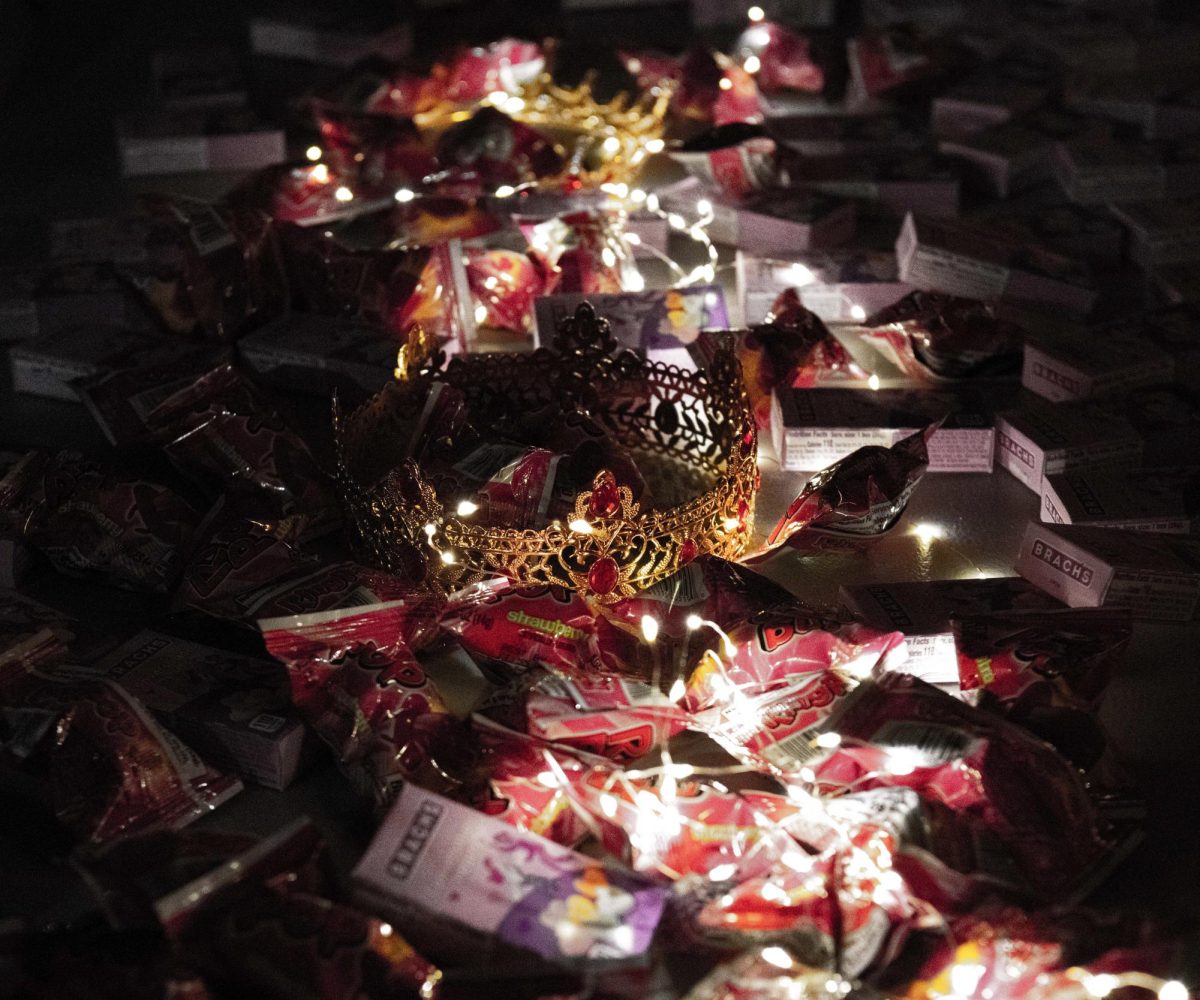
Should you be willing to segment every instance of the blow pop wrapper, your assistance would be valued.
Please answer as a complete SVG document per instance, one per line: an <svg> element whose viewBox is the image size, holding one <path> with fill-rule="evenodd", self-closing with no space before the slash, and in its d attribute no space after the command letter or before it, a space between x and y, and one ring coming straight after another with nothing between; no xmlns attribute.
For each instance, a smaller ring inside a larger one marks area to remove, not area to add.
<svg viewBox="0 0 1200 1000"><path fill-rule="evenodd" d="M751 25L735 42L733 53L738 62L744 64L751 55L760 63L755 77L759 88L765 93L792 90L815 94L821 92L825 85L825 73L821 66L812 56L809 39L779 23L769 21Z"/></svg>
<svg viewBox="0 0 1200 1000"><path fill-rule="evenodd" d="M670 156L693 176L706 183L714 185L724 193L734 198L739 198L751 192L773 186L778 180L775 141L766 135L761 127L739 122L716 127L686 141Z"/></svg>
<svg viewBox="0 0 1200 1000"><path fill-rule="evenodd" d="M899 518L928 465L927 441L936 428L936 424L897 442L889 448L870 446L861 448L814 475L771 532L767 544L772 547L787 543L802 532L815 530L862 536L876 535L888 530Z"/></svg>
<svg viewBox="0 0 1200 1000"><path fill-rule="evenodd" d="M998 317L993 304L932 292L915 291L866 319L864 338L898 366L905 374L920 378L959 378L1013 374L1018 370L1023 333L1016 325Z"/></svg>
<svg viewBox="0 0 1200 1000"><path fill-rule="evenodd" d="M585 601L573 592L554 587L516 587L504 581L497 581L451 596L441 617L441 628L455 636L466 651L487 671L500 679L535 668L571 673L588 661L586 638L592 627L593 616Z"/></svg>
<svg viewBox="0 0 1200 1000"><path fill-rule="evenodd" d="M1054 611L1021 611L957 616L953 621L961 689L983 707L996 707L1007 717L1058 748L1069 759L1086 770L1097 762L1107 742L1095 711L1132 635L1130 615L1118 609L1066 609Z"/></svg>
<svg viewBox="0 0 1200 1000"><path fill-rule="evenodd" d="M909 675L885 672L870 684L861 685L842 705L826 727L840 738L840 745L813 766L817 788L823 795L876 787L907 786L992 830L1003 842L1037 892L1052 895L1072 887L1102 855L1107 847L1099 832L1097 814L1077 771L1050 747L1012 723L968 705ZM1039 776L1037 783L1026 780L1031 773Z"/></svg>
<svg viewBox="0 0 1200 1000"><path fill-rule="evenodd" d="M817 315L803 306L796 289L787 289L778 296L763 323L753 326L738 340L737 352L758 426L765 427L770 424L772 394L777 390L792 387L807 388L832 382L867 379L868 374L857 365L843 346L829 331Z"/></svg>
<svg viewBox="0 0 1200 1000"><path fill-rule="evenodd" d="M369 607L258 621L266 648L287 667L294 702L301 715L330 747L360 789L373 795L378 802L387 802L402 782L412 779L446 785L459 766L456 756L461 752L462 726L450 716L438 691L412 653L407 640L424 628L424 609L398 600Z"/></svg>
<svg viewBox="0 0 1200 1000"><path fill-rule="evenodd" d="M149 208L158 223L147 238L148 262L130 273L131 281L170 331L223 341L234 340L249 328L287 310L288 287L280 249L270 219L255 210L219 207L193 200L158 198L149 201Z"/></svg>
<svg viewBox="0 0 1200 1000"><path fill-rule="evenodd" d="M240 780L219 774L153 719L149 712L117 683L75 676L69 668L0 657L0 690L5 704L24 713L31 728L33 716L42 716L40 731L48 746L49 773L55 810L62 822L84 838L99 843L155 827L180 828L210 811L243 789ZM35 751L38 740L31 739L18 756Z"/></svg>
<svg viewBox="0 0 1200 1000"><path fill-rule="evenodd" d="M531 254L520 254L509 249L470 250L466 267L467 278L473 298L484 309L483 325L524 335L530 332L533 320L533 299L548 293L551 282L551 276L538 257Z"/></svg>
<svg viewBox="0 0 1200 1000"><path fill-rule="evenodd" d="M466 800L481 812L561 845L574 847L590 833L588 826L572 806L565 788L582 779L591 768L606 763L603 759L557 745L551 746L531 736L511 730L477 714L472 720L472 731L478 745L477 776L468 786Z"/></svg>
<svg viewBox="0 0 1200 1000"><path fill-rule="evenodd" d="M907 655L902 633L882 633L856 623L842 624L802 608L778 609L732 629L716 650L708 652L689 677L683 703L693 714L693 727L702 730L737 758L778 773L797 772L820 754L816 740L838 706L862 679L898 665Z"/></svg>
<svg viewBox="0 0 1200 1000"><path fill-rule="evenodd" d="M182 570L184 551L198 523L199 515L186 501L169 488L141 479L128 478L69 451L54 456L31 451L0 480L0 518L19 526L24 540L47 556L58 571L105 581L123 588L154 593L169 592Z"/></svg>
<svg viewBox="0 0 1200 1000"><path fill-rule="evenodd" d="M405 787L351 877L356 898L373 910L392 917L408 934L408 927L440 930L444 948L457 937L460 951L476 956L490 938L554 962L608 961L616 963L636 959L647 951L665 902L666 891L638 875L610 867L410 784Z"/></svg>

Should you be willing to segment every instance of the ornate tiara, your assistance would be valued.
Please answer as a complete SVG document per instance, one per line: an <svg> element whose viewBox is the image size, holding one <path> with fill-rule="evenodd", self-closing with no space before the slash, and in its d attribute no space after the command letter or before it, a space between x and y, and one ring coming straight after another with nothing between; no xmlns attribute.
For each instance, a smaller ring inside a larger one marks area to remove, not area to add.
<svg viewBox="0 0 1200 1000"><path fill-rule="evenodd" d="M418 330L401 349L396 381L347 416L334 400L333 423L339 489L360 559L448 591L495 574L525 585L558 585L611 603L664 580L700 554L739 557L751 537L757 476L757 432L731 343L719 343L704 371L690 371L652 361L618 347L607 322L586 302L559 324L552 347L529 352L459 355L446 363ZM413 423L438 382L460 390L476 423L484 427L521 407L523 412L556 402L587 409L636 460L657 500L642 507L608 469L599 471L589 490L577 495L572 516L539 530L483 526L443 504L420 465L402 454Z"/></svg>

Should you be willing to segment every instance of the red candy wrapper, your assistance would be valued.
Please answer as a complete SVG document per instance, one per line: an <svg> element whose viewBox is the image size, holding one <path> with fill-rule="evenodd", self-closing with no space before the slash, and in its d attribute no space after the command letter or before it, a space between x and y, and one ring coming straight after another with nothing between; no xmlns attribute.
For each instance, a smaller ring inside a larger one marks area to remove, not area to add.
<svg viewBox="0 0 1200 1000"><path fill-rule="evenodd" d="M535 668L572 673L588 661L586 639L594 620L586 602L575 593L554 587L517 588L505 581L492 581L451 597L441 618L441 627L454 636L468 653L486 669L495 669L500 678Z"/></svg>
<svg viewBox="0 0 1200 1000"><path fill-rule="evenodd" d="M764 115L754 76L725 54L695 47L681 57L673 57L654 52L621 52L621 58L642 89L647 90L670 83L674 87L670 107L673 113L686 119L698 119L718 125L740 122L761 122Z"/></svg>
<svg viewBox="0 0 1200 1000"><path fill-rule="evenodd" d="M154 828L180 828L212 810L243 789L240 780L217 773L153 719L149 712L119 685L105 681L76 679L68 668L50 667L44 658L35 663L0 656L0 701L32 719L35 714L43 716L54 805L60 820L80 836L97 843Z"/></svg>
<svg viewBox="0 0 1200 1000"><path fill-rule="evenodd" d="M527 731L541 739L573 747L626 764L643 756L687 727L688 716L657 689L615 673L591 670L563 675L548 675L539 680L528 690L525 700Z"/></svg>
<svg viewBox="0 0 1200 1000"><path fill-rule="evenodd" d="M25 541L45 554L59 572L102 580L120 588L157 593L168 593L183 569L183 553L198 523L200 515L172 490L146 480L128 478L68 451L54 456L32 451L0 480L0 518L19 528Z"/></svg>
<svg viewBox="0 0 1200 1000"><path fill-rule="evenodd" d="M682 1000L796 1000L800 998L814 998L830 992L830 984L837 986L839 995L849 1000L879 1000L880 995L868 987L842 980L823 966L810 966L794 960L785 949L783 953L789 964L785 971L778 962L771 961L758 950L751 950L716 967L689 991Z"/></svg>
<svg viewBox="0 0 1200 1000"><path fill-rule="evenodd" d="M715 882L740 881L767 872L784 853L794 849L793 840L744 797L698 782L667 782L655 787L643 779L633 779L609 767L595 768L583 781L572 784L568 793L599 826L604 847L637 871L654 872L674 880L697 875Z"/></svg>
<svg viewBox="0 0 1200 1000"><path fill-rule="evenodd" d="M864 322L864 336L908 375L919 378L955 378L995 376L1017 372L1024 333L1014 324L998 318L993 304L932 292L914 291L897 302L874 314Z"/></svg>
<svg viewBox="0 0 1200 1000"><path fill-rule="evenodd" d="M812 856L793 849L768 874L743 882L704 907L699 916L700 925L722 933L757 942L784 941L805 961L817 965L832 965L844 976L859 976L876 962L882 963L895 956L918 915L918 905L892 864L897 842L888 830L864 823L841 837L838 844Z"/></svg>
<svg viewBox="0 0 1200 1000"><path fill-rule="evenodd" d="M932 52L909 33L897 29L886 32L876 31L863 34L847 41L847 54L850 66L851 95L859 101L876 97L931 75L938 68Z"/></svg>
<svg viewBox="0 0 1200 1000"><path fill-rule="evenodd" d="M550 276L539 258L506 250L473 250L468 253L467 276L473 299L485 309L482 325L506 330L523 335L530 333L533 320L533 299L548 293Z"/></svg>
<svg viewBox="0 0 1200 1000"><path fill-rule="evenodd" d="M517 94L522 86L536 78L546 64L541 45L534 42L508 37L493 42L485 46L478 46L460 51L446 69L444 88L445 99L458 103L478 101L498 92Z"/></svg>
<svg viewBox="0 0 1200 1000"><path fill-rule="evenodd" d="M706 183L714 185L725 194L735 199L776 184L779 179L775 141L764 134L762 127L741 122L716 127L686 141L670 156L691 174Z"/></svg>
<svg viewBox="0 0 1200 1000"><path fill-rule="evenodd" d="M854 360L817 315L804 307L796 289L787 289L778 296L764 322L753 327L737 340L737 353L757 423L761 429L770 425L772 398L776 390L792 387L808 388L833 382L868 379L869 375Z"/></svg>
<svg viewBox="0 0 1200 1000"><path fill-rule="evenodd" d="M1051 911L1031 914L994 903L977 913L952 920L944 936L901 996L906 1000L1065 1000L1081 995L1083 982L1089 976L1147 970L1166 975L1174 958L1171 948L1158 941L1134 917L1102 922L1087 912L1067 913Z"/></svg>
<svg viewBox="0 0 1200 1000"><path fill-rule="evenodd" d="M907 655L902 633L881 633L864 626L829 621L805 609L777 610L734 628L715 650L709 650L689 677L683 703L693 714L693 727L705 732L737 758L777 773L795 772L820 753L814 742L836 707L860 680L899 664Z"/></svg>
<svg viewBox="0 0 1200 1000"><path fill-rule="evenodd" d="M896 442L889 448L866 445L813 476L770 533L767 544L771 547L783 544L802 532L816 530L863 536L879 534L887 530L898 520L928 465L927 442L936 425Z"/></svg>
<svg viewBox="0 0 1200 1000"><path fill-rule="evenodd" d="M252 209L219 207L195 200L158 198L148 200L148 206L157 223L147 238L148 263L129 276L163 323L174 332L224 341L234 340L249 328L286 311L288 300L288 287L281 253L268 217Z"/></svg>
<svg viewBox="0 0 1200 1000"><path fill-rule="evenodd" d="M473 806L488 815L499 818L516 827L572 848L588 836L589 828L573 806L564 787L580 781L590 768L605 763L602 759L578 752L569 752L560 746L550 746L530 736L510 730L480 716L472 719L472 729L479 751L479 778L467 798Z"/></svg>
<svg viewBox="0 0 1200 1000"><path fill-rule="evenodd" d="M738 62L744 64L749 57L754 56L759 63L756 79L758 87L765 93L792 90L816 94L824 89L825 75L821 67L812 57L809 39L778 23L766 21L750 25L735 42L732 54Z"/></svg>
<svg viewBox="0 0 1200 1000"><path fill-rule="evenodd" d="M195 480L215 497L232 489L249 496L252 504L276 519L301 513L324 528L335 518L330 485L303 440L291 430L252 385L226 363L199 376L158 404L146 417L147 426L165 445L166 454L181 472Z"/></svg>
<svg viewBox="0 0 1200 1000"><path fill-rule="evenodd" d="M412 121L386 115L349 111L321 101L313 101L312 112L321 136L322 160L331 169L338 180L352 185L352 191L407 183L416 183L436 170L436 160L423 143L420 132Z"/></svg>
<svg viewBox="0 0 1200 1000"><path fill-rule="evenodd" d="M494 107L482 107L466 120L453 125L442 134L437 143L436 154L439 165L447 177L460 181L469 180L480 192L491 191L502 184L515 185L561 173L567 163L550 140L532 127L512 119Z"/></svg>
<svg viewBox="0 0 1200 1000"><path fill-rule="evenodd" d="M546 278L544 294L556 293L606 294L619 292L635 286L637 273L631 250L623 235L623 219L620 215L604 211L576 211L542 221L516 219L531 248L531 257L545 259Z"/></svg>
<svg viewBox="0 0 1200 1000"><path fill-rule="evenodd" d="M277 222L294 224L303 227L326 225L389 209L394 205L394 187L368 182L361 174L351 173L344 177L322 162L302 165L282 165L266 168L252 175L227 196L227 201L241 210L264 213Z"/></svg>
<svg viewBox="0 0 1200 1000"><path fill-rule="evenodd" d="M961 689L983 707L995 706L1007 717L1053 745L1079 766L1086 769L1097 763L1107 741L1095 713L1101 697L1123 655L1132 634L1130 615L1118 609L1066 609L1058 611L1012 612L958 616L952 622L957 647Z"/></svg>
<svg viewBox="0 0 1200 1000"><path fill-rule="evenodd" d="M1011 723L966 704L907 674L885 673L873 683L860 686L839 708L836 717L826 726L841 737L841 746L813 766L817 787L824 795L877 787L906 786L980 822L1002 840L1036 891L1050 896L1070 889L1103 854L1106 846L1097 829L1097 814L1077 772L1050 747Z"/></svg>
<svg viewBox="0 0 1200 1000"><path fill-rule="evenodd" d="M446 787L459 767L461 725L450 716L439 693L412 653L407 639L426 628L425 608L396 601L368 607L258 621L267 649L287 667L295 706L309 724L331 748L359 789L370 792L379 804L388 801L406 779Z"/></svg>

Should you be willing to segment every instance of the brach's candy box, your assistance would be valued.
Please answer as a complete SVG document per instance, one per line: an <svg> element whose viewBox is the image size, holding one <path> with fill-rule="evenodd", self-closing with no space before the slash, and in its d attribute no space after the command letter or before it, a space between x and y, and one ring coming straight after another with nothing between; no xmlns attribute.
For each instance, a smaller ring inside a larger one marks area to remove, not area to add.
<svg viewBox="0 0 1200 1000"><path fill-rule="evenodd" d="M689 347L705 329L727 329L730 324L722 289L717 285L698 285L677 289L597 294L567 293L541 297L534 301L534 346L550 345L560 320L574 315L576 309L584 300L592 303L598 315L608 320L612 333L621 346L644 352L651 359L689 369L697 368Z"/></svg>
<svg viewBox="0 0 1200 1000"><path fill-rule="evenodd" d="M124 177L149 175L228 170L251 170L283 162L287 157L283 129L262 124L247 109L157 113L123 121L118 126L117 143Z"/></svg>
<svg viewBox="0 0 1200 1000"><path fill-rule="evenodd" d="M1130 469L1104 466L1091 466L1074 471L1047 476L1043 479L1041 513L1042 521L1059 524L1079 524L1156 533L1191 534L1196 530L1200 509L1200 467L1192 466Z"/></svg>
<svg viewBox="0 0 1200 1000"><path fill-rule="evenodd" d="M692 177L657 191L660 207L694 221L700 214L698 204L706 201L711 207L713 217L705 229L712 240L764 255L790 255L795 253L838 246L850 240L855 230L855 210L853 202L799 189L775 189L759 192L739 201L729 199Z"/></svg>
<svg viewBox="0 0 1200 1000"><path fill-rule="evenodd" d="M260 16L250 19L249 30L251 48L256 54L302 60L332 66L347 68L363 59L373 56L391 60L402 60L409 54L412 46L412 31L409 23L390 24L378 18L368 19L356 18L334 8L323 10L289 7L274 16Z"/></svg>
<svg viewBox="0 0 1200 1000"><path fill-rule="evenodd" d="M868 625L885 632L896 630L905 634L909 657L902 668L930 683L957 687L959 676L956 646L950 620L956 615L1027 609L1036 610L1061 607L1061 603L1018 576L997 578L924 581L917 582L844 586L840 590L841 602L858 618Z"/></svg>
<svg viewBox="0 0 1200 1000"><path fill-rule="evenodd" d="M1183 304L1148 311L1089 328L1043 332L1026 340L1022 385L1041 396L1055 401L1076 400L1097 396L1146 392L1150 386L1173 380L1190 384L1200 379L1200 311Z"/></svg>
<svg viewBox="0 0 1200 1000"><path fill-rule="evenodd" d="M895 246L899 277L917 288L983 300L1011 299L1051 305L1077 315L1087 315L1097 298L1096 287L1086 266L1031 243L999 239L990 230L964 223L921 218L907 214Z"/></svg>
<svg viewBox="0 0 1200 1000"><path fill-rule="evenodd" d="M1051 179L1054 153L1060 141L1079 135L1104 135L1112 131L1108 123L1046 108L1042 108L1013 121L989 127L968 136L939 141L939 151L958 159L968 166L970 173L963 179L970 179L989 194L1005 198L1017 192Z"/></svg>
<svg viewBox="0 0 1200 1000"><path fill-rule="evenodd" d="M1096 403L1053 404L1032 397L1022 400L1020 408L1002 412L996 415L996 463L1040 495L1044 476L1062 472L1097 463L1136 465L1144 450L1143 439L1130 422L1112 407Z"/></svg>
<svg viewBox="0 0 1200 1000"><path fill-rule="evenodd" d="M1110 210L1125 227L1129 235L1128 259L1149 270L1166 265L1200 261L1200 198L1138 201L1111 206Z"/></svg>
<svg viewBox="0 0 1200 1000"><path fill-rule="evenodd" d="M768 118L765 128L778 142L806 156L821 156L886 154L919 149L925 144L921 133L906 128L896 117L888 115L819 115L799 114Z"/></svg>
<svg viewBox="0 0 1200 1000"><path fill-rule="evenodd" d="M978 393L927 389L779 389L773 400L771 419L772 438L782 469L811 471L824 468L858 448L871 445L886 447L935 421L945 420L928 442L929 472L992 472L995 450L995 435L991 400Z"/></svg>
<svg viewBox="0 0 1200 1000"><path fill-rule="evenodd" d="M292 706L287 678L277 663L238 655L146 629L87 669L119 683L157 715L183 740L212 762L266 787L283 790L294 780L306 758L305 728Z"/></svg>
<svg viewBox="0 0 1200 1000"><path fill-rule="evenodd" d="M493 939L556 963L589 960L627 962L645 954L662 913L667 890L635 874L611 867L411 784L404 788L351 877L355 897L366 907L394 919L419 948L423 933L444 950L455 942L460 953L478 960Z"/></svg>
<svg viewBox="0 0 1200 1000"><path fill-rule="evenodd" d="M1099 138L1089 137L1059 144L1054 155L1054 176L1066 195L1073 201L1083 204L1119 203L1154 199L1190 197L1200 194L1200 143L1190 140L1167 143L1125 144L1108 137Z"/></svg>
<svg viewBox="0 0 1200 1000"><path fill-rule="evenodd" d="M868 157L804 157L788 167L790 183L829 195L875 203L886 212L896 215L912 212L931 217L951 217L957 215L959 202L959 176L954 162L922 152L903 154L893 151L886 156Z"/></svg>
<svg viewBox="0 0 1200 1000"><path fill-rule="evenodd" d="M1034 80L1029 74L1007 75L1005 64L990 68L969 76L934 99L931 108L931 124L934 135L940 139L955 139L976 133L990 126L999 125L1032 110L1047 97L1049 91L1048 80Z"/></svg>
<svg viewBox="0 0 1200 1000"><path fill-rule="evenodd" d="M1077 77L1063 95L1064 104L1077 112L1097 115L1138 127L1145 138L1152 139L1181 137L1200 131L1200 95L1196 87L1181 83L1179 74L1164 74L1151 71L1146 72L1112 75L1106 73Z"/></svg>
<svg viewBox="0 0 1200 1000"><path fill-rule="evenodd" d="M1200 541L1174 536L1073 525L1051 525L1032 521L1027 527L1015 566L1019 575L1073 607L1128 607L1136 617L1169 621L1187 621L1193 619L1200 594Z"/></svg>
<svg viewBox="0 0 1200 1000"><path fill-rule="evenodd" d="M294 313L274 320L238 341L238 353L249 368L271 382L294 390L326 396L335 388L355 387L373 393L392 379L400 343L378 328L358 321L310 314Z"/></svg>
<svg viewBox="0 0 1200 1000"><path fill-rule="evenodd" d="M737 285L744 325L762 322L778 295L787 288L797 288L802 304L826 323L856 323L897 301L913 289L899 280L894 254L856 249L852 251L835 251L805 255L786 260L761 257L738 250L735 264Z"/></svg>
<svg viewBox="0 0 1200 1000"><path fill-rule="evenodd" d="M88 324L75 326L47 336L40 336L15 345L10 350L13 390L20 393L68 401L78 401L78 396L71 382L104 371L161 361L184 352L188 345L178 337L165 339L160 335L130 331L119 327Z"/></svg>
<svg viewBox="0 0 1200 1000"><path fill-rule="evenodd" d="M1072 401L1120 393L1134 387L1170 379L1175 363L1170 355L1134 333L1128 325L1119 324L1030 338L1025 343L1022 372L1022 386L1051 401Z"/></svg>

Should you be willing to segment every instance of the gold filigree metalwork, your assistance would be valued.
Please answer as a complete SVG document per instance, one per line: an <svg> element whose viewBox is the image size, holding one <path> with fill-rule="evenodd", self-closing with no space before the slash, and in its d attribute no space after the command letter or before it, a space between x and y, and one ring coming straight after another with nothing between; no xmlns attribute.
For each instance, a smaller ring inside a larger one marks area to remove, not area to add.
<svg viewBox="0 0 1200 1000"><path fill-rule="evenodd" d="M414 116L414 121L423 130L438 131L470 117L481 107L493 105L515 120L539 128L555 141L568 162L567 174L585 184L633 182L648 154L661 149L672 85L659 85L633 98L623 91L608 101L597 101L593 91L595 73L588 73L576 87L557 85L549 72L543 72L514 94L500 94L467 106L442 102Z"/></svg>
<svg viewBox="0 0 1200 1000"><path fill-rule="evenodd" d="M757 476L757 441L755 425L731 344L720 344L706 370L690 371L651 361L629 350L619 351L607 323L586 303L560 324L552 347L531 352L456 356L447 363L438 354L347 416L334 404L334 431L339 489L363 560L449 590L489 575L506 576L524 585L557 585L579 590L605 603L621 599L660 582L696 556L708 553L731 559L741 554L751 536ZM645 476L653 469L660 484L696 484L690 494L681 497L655 491L661 501L643 506L604 469L588 490L577 496L572 517L538 530L486 526L445 507L419 465L401 452L436 385L451 385L461 392L478 427L492 425L513 412L529 412L553 402L587 410L604 425L610 435L636 457Z"/></svg>

